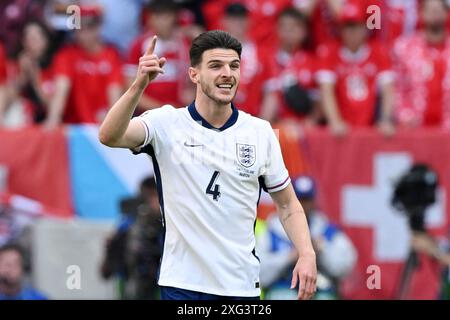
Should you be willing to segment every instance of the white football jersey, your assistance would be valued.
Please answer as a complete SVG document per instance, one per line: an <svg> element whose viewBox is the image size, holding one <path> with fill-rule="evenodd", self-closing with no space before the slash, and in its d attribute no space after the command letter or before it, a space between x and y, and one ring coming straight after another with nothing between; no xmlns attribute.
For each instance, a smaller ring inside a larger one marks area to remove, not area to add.
<svg viewBox="0 0 450 320"><path fill-rule="evenodd" d="M145 152L152 156L165 232L164 245L158 284L222 296L254 297L260 295L259 282L259 259L255 251L254 229L256 218L256 210L262 187L269 192L280 191L289 185L290 179L283 161L278 140L269 123L238 110L233 106L233 114L221 129L214 128L201 117L193 104L185 108L177 109L169 105L149 111L138 117L145 128L146 134L145 142L134 152Z"/></svg>

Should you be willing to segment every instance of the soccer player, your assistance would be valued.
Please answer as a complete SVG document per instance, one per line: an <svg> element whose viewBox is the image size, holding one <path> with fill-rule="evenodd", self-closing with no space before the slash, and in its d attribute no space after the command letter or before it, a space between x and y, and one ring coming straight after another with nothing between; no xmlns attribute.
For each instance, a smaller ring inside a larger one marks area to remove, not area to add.
<svg viewBox="0 0 450 320"><path fill-rule="evenodd" d="M157 37L153 37L149 48L140 59L136 79L126 92L111 108L100 128L99 138L102 143L111 147L129 148L137 152L146 152L152 156L165 232L165 238L158 283L161 287L161 298L166 299L259 299L259 259L255 250L254 226L256 217L256 209L262 186L270 193L280 214L281 222L299 254L299 258L293 271L292 288L299 286L298 296L300 300L311 298L316 289L316 257L312 246L305 214L293 191L276 136L269 123L238 110L232 103L239 84L241 43L224 31L208 31L194 39L190 49L190 59L189 78L196 86L196 97L194 102L185 108L177 109L169 105L149 111L132 119L133 111L148 83L164 72L165 58L154 54Z"/></svg>

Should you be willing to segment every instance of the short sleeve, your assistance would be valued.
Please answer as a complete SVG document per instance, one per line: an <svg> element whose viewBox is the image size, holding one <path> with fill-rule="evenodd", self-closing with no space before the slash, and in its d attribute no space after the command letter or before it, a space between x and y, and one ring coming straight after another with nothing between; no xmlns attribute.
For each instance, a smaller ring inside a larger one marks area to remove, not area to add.
<svg viewBox="0 0 450 320"><path fill-rule="evenodd" d="M318 47L316 54L318 59L315 67L316 71L316 76L315 76L317 83L322 84L335 84L337 80L337 77L334 69L336 65L335 56L333 53L334 46L322 45Z"/></svg>
<svg viewBox="0 0 450 320"><path fill-rule="evenodd" d="M54 59L52 67L54 71L54 74L58 76L61 75L68 76L66 77L72 78L73 73L72 70L72 65L74 65L70 62L73 62L71 55L71 49L66 47L62 49L59 53L57 53Z"/></svg>
<svg viewBox="0 0 450 320"><path fill-rule="evenodd" d="M277 136L275 132L269 124L268 127L268 135L267 160L266 165L262 174L265 190L270 193L275 192L282 190L288 186L290 182L290 179L288 171L285 166L281 151L280 145Z"/></svg>
<svg viewBox="0 0 450 320"><path fill-rule="evenodd" d="M377 81L380 86L387 84L393 83L395 74L392 68L392 56L386 50L382 50L382 48L378 46L373 50L376 50L377 59L377 63L379 71L377 78Z"/></svg>
<svg viewBox="0 0 450 320"><path fill-rule="evenodd" d="M137 154L145 152L147 146L152 146L155 153L159 153L159 148L158 137L161 135L157 132L161 131L161 127L164 123L168 124L170 120L171 111L175 108L169 105L166 105L160 108L149 110L145 112L139 116L134 118L138 120L144 128L145 132L145 138L143 143L139 146L131 150L135 154Z"/></svg>

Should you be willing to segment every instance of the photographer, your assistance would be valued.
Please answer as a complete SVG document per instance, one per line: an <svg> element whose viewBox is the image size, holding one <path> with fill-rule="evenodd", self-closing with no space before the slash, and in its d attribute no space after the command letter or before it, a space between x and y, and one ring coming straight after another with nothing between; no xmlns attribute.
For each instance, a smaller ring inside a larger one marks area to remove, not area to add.
<svg viewBox="0 0 450 320"><path fill-rule="evenodd" d="M122 299L158 299L156 280L162 248L162 232L161 217L155 183L153 177L148 177L141 182L140 192L137 196L121 200L120 206L124 217L116 232L106 241L105 256L101 268L102 277L107 280L113 276L118 278L121 289L120 295Z"/></svg>
<svg viewBox="0 0 450 320"><path fill-rule="evenodd" d="M432 258L440 264L445 270L442 275L442 281L441 298L449 299L449 279L448 275L450 266L450 257L448 241L435 239L426 231L425 224L426 209L436 202L436 192L438 185L438 179L437 175L431 168L424 164L414 164L406 174L402 176L395 187L392 203L395 208L407 215L411 232L410 252L404 268L398 293L398 298L404 298L406 294L412 273L419 265L419 255L424 254Z"/></svg>
<svg viewBox="0 0 450 320"><path fill-rule="evenodd" d="M308 176L302 175L291 179L297 197L301 202L304 209L311 232L312 242L317 255L318 270L316 300L339 299L339 284L353 269L356 263L358 254L351 240L341 228L331 222L325 214L318 209L316 202L316 188L314 180ZM267 217L265 230L260 235L257 240L257 252L261 260L260 282L265 291L265 300L288 300L295 299L297 293L290 288L291 280L291 267L298 258L291 242L281 226L278 214L275 212Z"/></svg>

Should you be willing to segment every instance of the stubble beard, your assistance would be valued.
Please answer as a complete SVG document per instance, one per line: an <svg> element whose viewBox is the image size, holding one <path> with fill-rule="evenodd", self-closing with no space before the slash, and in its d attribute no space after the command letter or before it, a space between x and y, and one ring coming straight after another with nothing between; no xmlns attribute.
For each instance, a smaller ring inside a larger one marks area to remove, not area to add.
<svg viewBox="0 0 450 320"><path fill-rule="evenodd" d="M237 91L237 89L235 90L233 95L230 98L226 99L221 99L215 96L214 97L213 90L214 90L213 86L209 86L208 84L204 84L203 82L200 82L202 92L210 99L219 105L228 105L233 100L236 95Z"/></svg>

